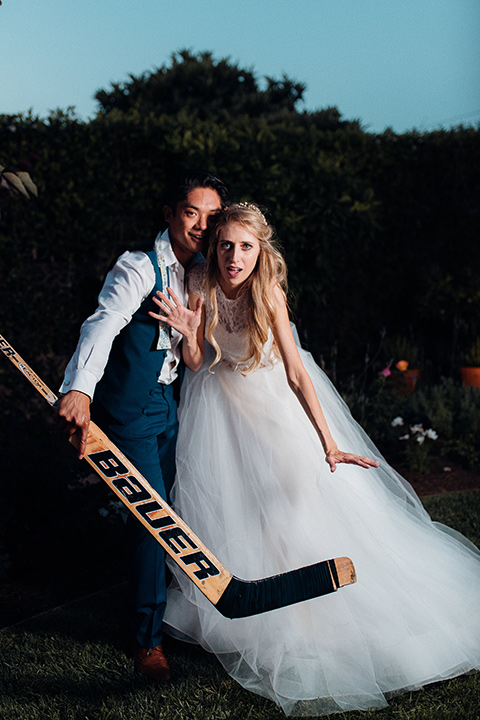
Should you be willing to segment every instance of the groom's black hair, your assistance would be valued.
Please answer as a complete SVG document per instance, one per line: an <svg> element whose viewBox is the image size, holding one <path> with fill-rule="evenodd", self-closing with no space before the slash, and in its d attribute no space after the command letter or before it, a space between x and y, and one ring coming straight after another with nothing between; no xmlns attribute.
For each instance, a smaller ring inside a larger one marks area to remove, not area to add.
<svg viewBox="0 0 480 720"><path fill-rule="evenodd" d="M227 204L229 197L229 193L227 188L221 179L210 172L200 169L188 170L177 173L169 182L165 195L165 203L172 211L175 215L178 202L185 200L190 192L197 188L210 188L216 191L219 196L223 208Z"/></svg>

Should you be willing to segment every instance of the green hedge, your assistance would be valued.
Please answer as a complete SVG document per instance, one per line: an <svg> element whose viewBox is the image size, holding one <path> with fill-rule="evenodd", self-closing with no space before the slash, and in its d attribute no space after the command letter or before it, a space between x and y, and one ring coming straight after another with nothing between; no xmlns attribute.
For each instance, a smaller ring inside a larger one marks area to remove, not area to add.
<svg viewBox="0 0 480 720"><path fill-rule="evenodd" d="M411 333L428 358L443 374L452 372L452 359L461 349L454 333L477 334L480 300L478 196L480 157L479 131L470 129L398 136L390 132L379 135L366 134L353 122L325 128L325 115L289 112L275 118L238 116L228 126L205 120L194 123L183 117L125 115L114 111L82 124L72 113L57 113L44 122L32 116L0 116L0 140L5 163L15 167L34 159L31 173L40 189L38 199L1 200L0 251L2 279L0 321L3 332L38 353L52 352L62 359L71 353L80 321L95 307L95 299L107 266L124 249L152 239L162 224L162 194L168 174L177 166L208 166L226 180L235 198L250 196L270 209L287 256L293 310L303 335L317 356L337 343L344 373L361 362L367 343L374 343L383 327L391 335Z"/></svg>

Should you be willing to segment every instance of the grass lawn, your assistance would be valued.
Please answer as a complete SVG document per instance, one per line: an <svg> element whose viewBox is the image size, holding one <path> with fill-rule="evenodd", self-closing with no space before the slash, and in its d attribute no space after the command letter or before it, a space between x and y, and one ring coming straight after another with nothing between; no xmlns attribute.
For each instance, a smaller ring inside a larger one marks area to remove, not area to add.
<svg viewBox="0 0 480 720"><path fill-rule="evenodd" d="M215 659L199 648L167 639L166 649L175 677L169 686L156 687L132 672L132 662L125 652L124 586L119 586L43 614L0 632L1 669L0 674L0 720L280 720L286 716L273 703L243 690L227 675ZM429 686L420 692L406 694L392 700L388 709L375 712L355 712L333 715L336 720L478 720L480 716L480 673ZM480 546L480 492L447 493L423 499L433 519L450 524Z"/></svg>

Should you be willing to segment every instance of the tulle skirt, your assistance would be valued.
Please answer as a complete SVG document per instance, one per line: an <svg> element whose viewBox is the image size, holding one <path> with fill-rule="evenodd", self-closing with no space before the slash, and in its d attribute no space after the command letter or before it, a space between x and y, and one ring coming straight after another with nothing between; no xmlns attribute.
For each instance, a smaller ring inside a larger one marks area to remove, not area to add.
<svg viewBox="0 0 480 720"><path fill-rule="evenodd" d="M257 579L334 557L347 555L354 561L358 582L322 597L248 618L231 620L222 616L173 563L174 579L168 593L165 627L170 634L196 643L215 654L228 673L244 687L279 704L287 715L302 716L385 707L388 696L480 668L480 553L467 539L448 527L431 521L410 485L391 468L353 418L340 396L309 354L300 350L333 435L340 449L366 455L381 461L378 470L341 465L331 474L319 439L288 384L281 361L244 377L222 362L211 375L207 363L195 374L188 372L183 384L177 457L178 469L172 503L179 514L232 574L243 579Z"/></svg>

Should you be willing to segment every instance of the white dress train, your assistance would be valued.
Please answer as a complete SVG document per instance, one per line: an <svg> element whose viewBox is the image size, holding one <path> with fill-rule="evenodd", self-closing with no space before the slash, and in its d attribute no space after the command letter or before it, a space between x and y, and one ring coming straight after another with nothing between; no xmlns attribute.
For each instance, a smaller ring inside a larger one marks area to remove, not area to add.
<svg viewBox="0 0 480 720"><path fill-rule="evenodd" d="M287 715L302 716L385 707L386 697L480 668L480 553L465 537L445 526L431 521L411 486L390 467L354 419L342 399L309 354L300 349L302 360L313 382L332 434L340 449L380 459L380 469L367 469L341 464L333 474L326 463L322 446L302 407L288 385L282 362L273 358L269 339L261 369L243 377L238 364L247 343L244 299L227 300L219 287L217 291L220 320L215 335L224 359L209 372L213 351L208 345L205 363L197 373L187 372L182 388L177 456L178 468L172 503L179 514L232 574L244 579L257 579L345 554L354 561L358 582L329 595L245 619L230 620L222 616L173 563L174 580L169 590L165 623L167 633L197 643L215 654L228 673L244 687L277 703ZM203 293L204 265L196 267L189 280L191 290Z"/></svg>

